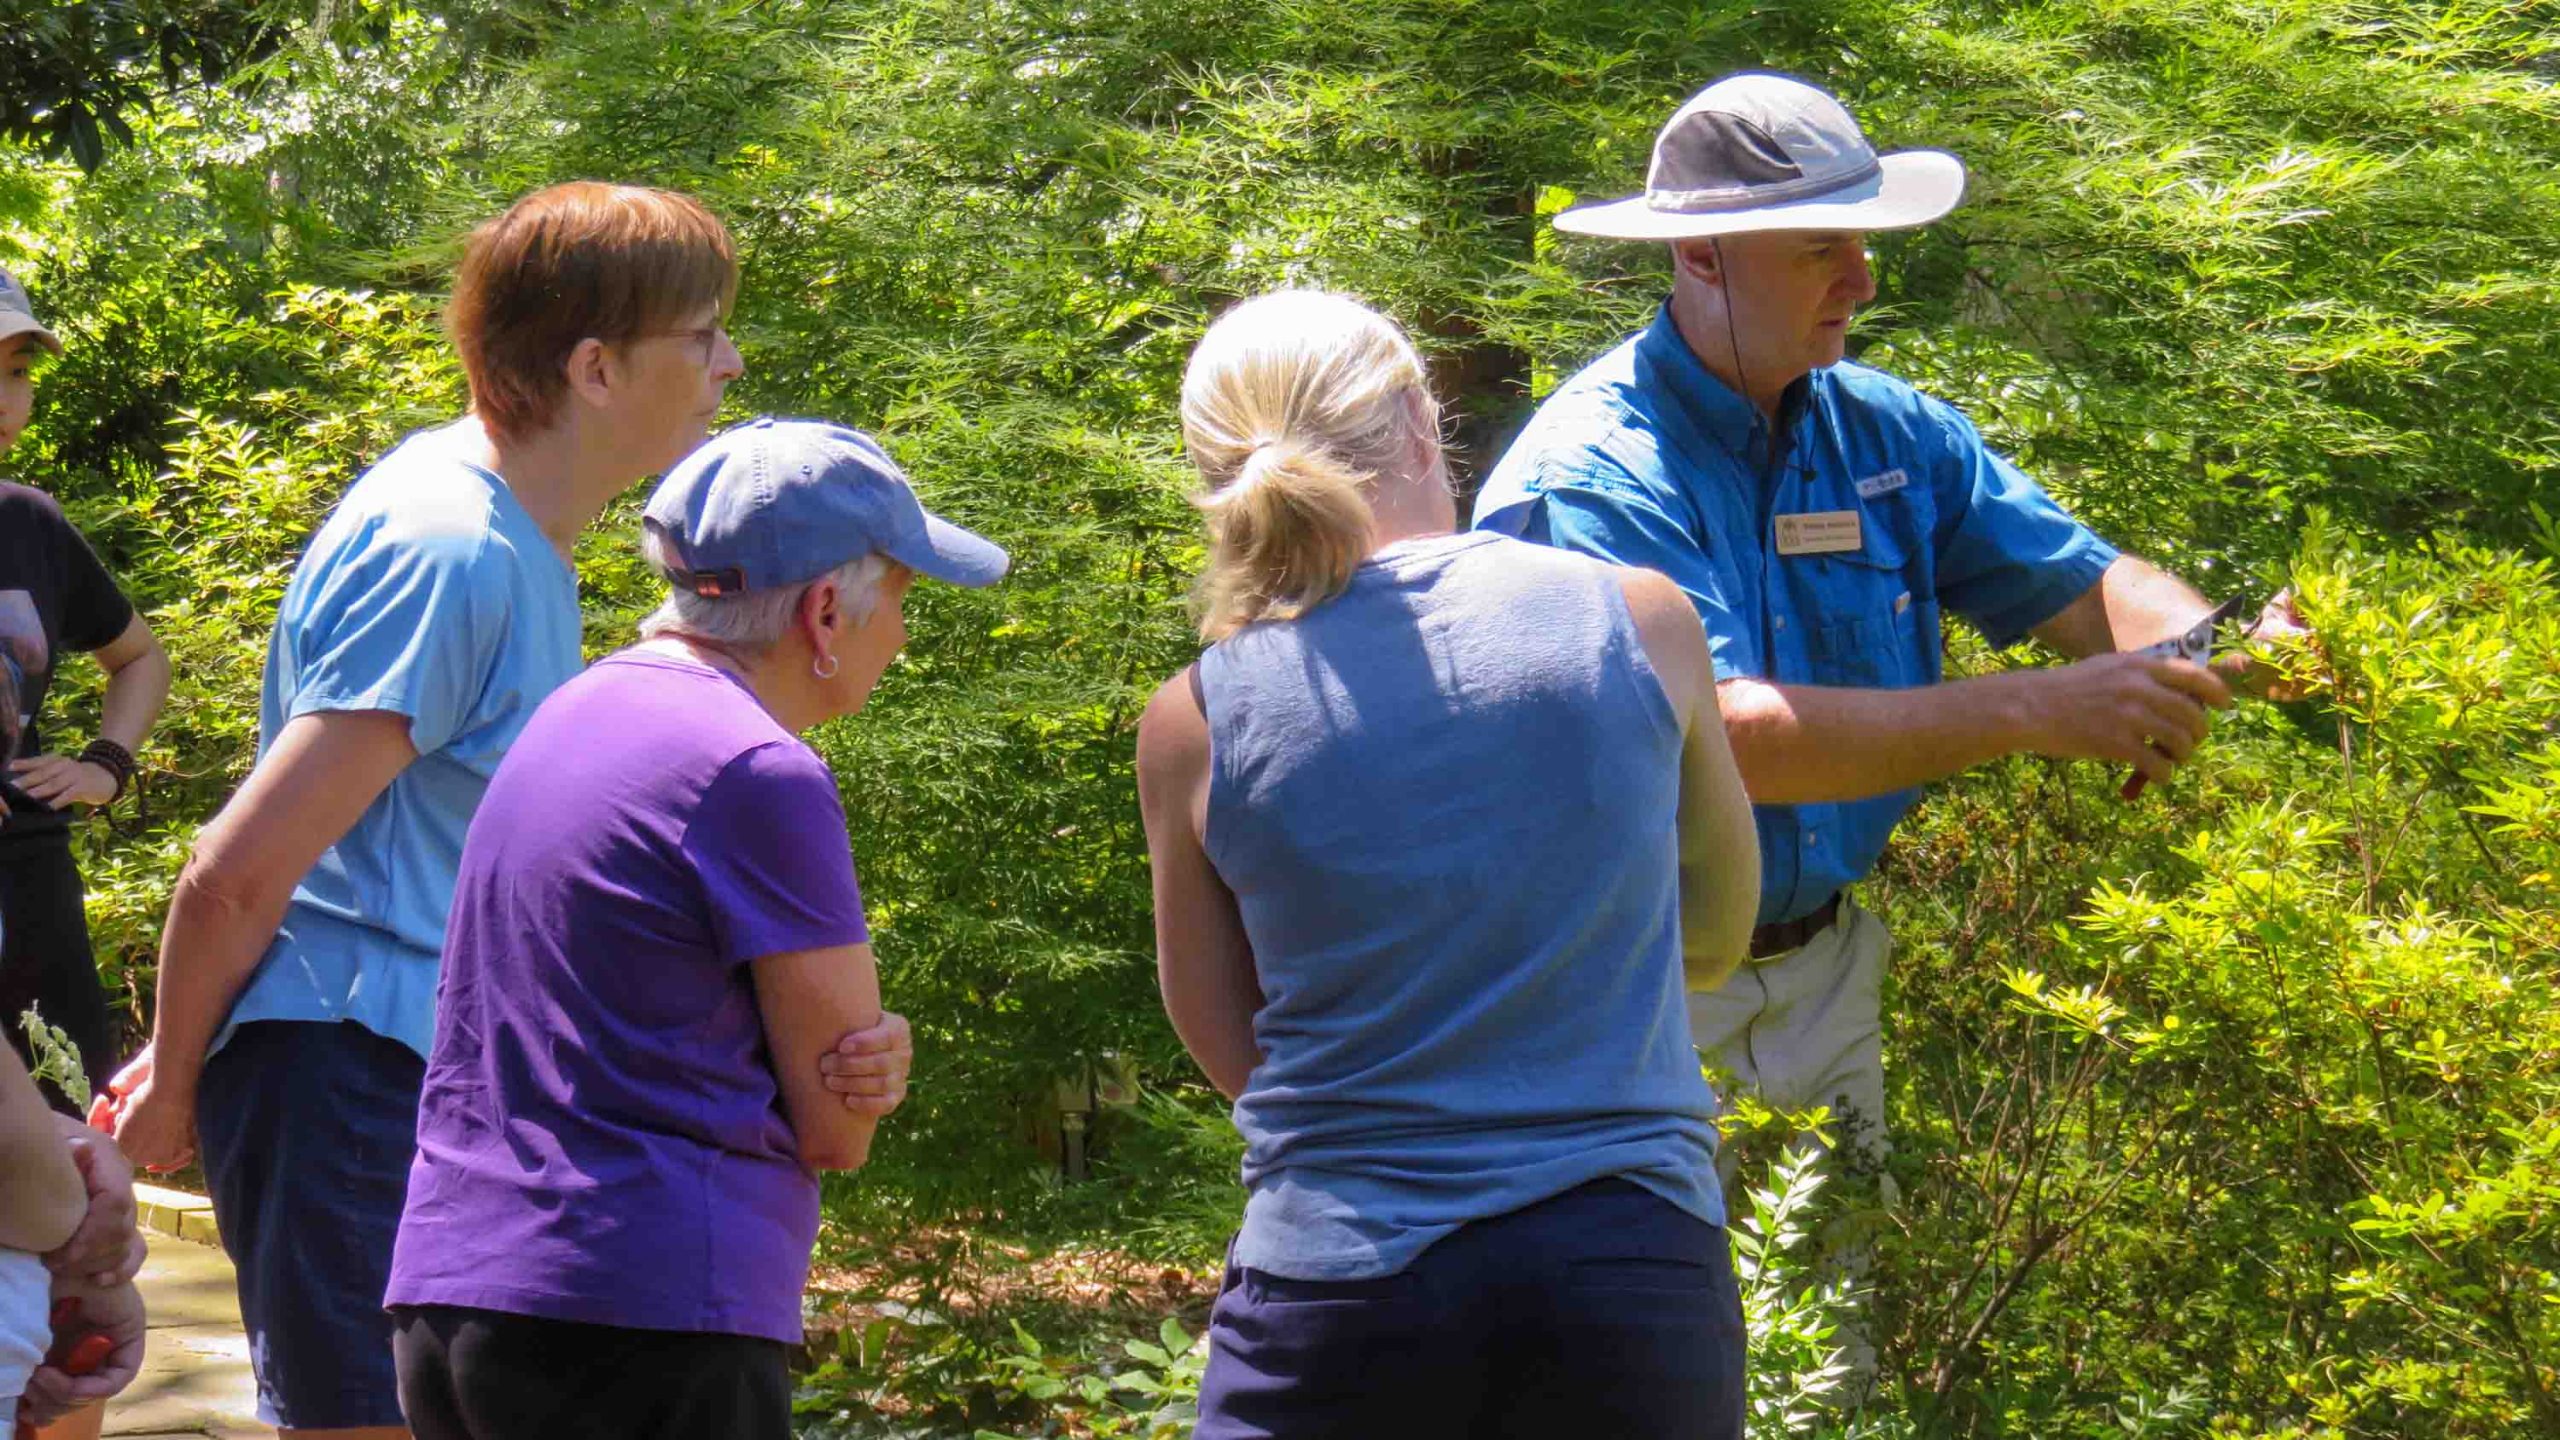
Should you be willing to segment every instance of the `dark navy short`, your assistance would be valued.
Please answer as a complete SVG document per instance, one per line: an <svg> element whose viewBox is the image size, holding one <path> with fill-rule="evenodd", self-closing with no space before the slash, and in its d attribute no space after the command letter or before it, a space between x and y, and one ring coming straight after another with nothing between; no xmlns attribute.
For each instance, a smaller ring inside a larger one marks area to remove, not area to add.
<svg viewBox="0 0 2560 1440"><path fill-rule="evenodd" d="M355 1023L263 1021L242 1025L207 1062L197 1094L199 1143L222 1241L237 1269L239 1296L259 1390L261 1419L289 1430L402 1424L385 1291L412 1158L424 1063L411 1049Z"/></svg>
<svg viewBox="0 0 2560 1440"><path fill-rule="evenodd" d="M1401 1440L1739 1440L1744 1415L1744 1328L1727 1234L1627 1181L1607 1180L1457 1230L1396 1275L1359 1281L1301 1282L1230 1264L1214 1309L1196 1440L1311 1440L1315 1437L1394 1436Z"/></svg>

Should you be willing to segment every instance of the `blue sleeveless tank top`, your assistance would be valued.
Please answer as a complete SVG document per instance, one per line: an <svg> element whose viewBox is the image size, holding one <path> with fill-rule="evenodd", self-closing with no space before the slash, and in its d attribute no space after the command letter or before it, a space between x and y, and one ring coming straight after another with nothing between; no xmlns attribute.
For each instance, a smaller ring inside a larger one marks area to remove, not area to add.
<svg viewBox="0 0 2560 1440"><path fill-rule="evenodd" d="M1483 532L1403 541L1364 562L1344 593L1296 620L1253 624L1210 648L1199 663L1213 754L1204 848L1238 902L1266 1003L1254 1019L1263 1058L1235 1106L1248 1198L1235 1260L1286 1278L1325 1280L1390 1276L1450 1231L1610 1176L1632 1181L1711 1224L1725 1219L1714 1160L1713 1098L1692 1047L1681 966L1675 821L1680 744L1677 716L1645 656L1613 568L1586 557Z"/></svg>

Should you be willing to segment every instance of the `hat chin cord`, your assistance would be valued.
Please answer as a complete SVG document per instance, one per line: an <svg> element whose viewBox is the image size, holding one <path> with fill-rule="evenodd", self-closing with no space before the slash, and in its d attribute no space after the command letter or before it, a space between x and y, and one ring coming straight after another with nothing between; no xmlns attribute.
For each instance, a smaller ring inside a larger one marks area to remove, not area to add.
<svg viewBox="0 0 2560 1440"><path fill-rule="evenodd" d="M1739 346L1734 314L1735 294L1730 267L1722 253L1719 237L1709 237L1711 249L1715 255L1723 294L1724 325L1727 331L1729 353L1735 372L1737 384L1745 400L1756 408L1756 402L1750 394L1747 373Z"/></svg>

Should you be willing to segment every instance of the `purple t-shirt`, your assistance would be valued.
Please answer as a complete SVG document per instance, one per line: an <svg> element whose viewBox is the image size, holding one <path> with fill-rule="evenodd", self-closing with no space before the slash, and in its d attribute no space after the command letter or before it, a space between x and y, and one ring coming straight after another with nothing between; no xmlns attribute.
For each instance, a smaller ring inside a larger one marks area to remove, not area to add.
<svg viewBox="0 0 2560 1440"><path fill-rule="evenodd" d="M458 1305L569 1321L801 1340L801 1299L820 1216L817 1178L799 1162L758 1011L748 962L774 954L868 941L840 798L829 770L728 675L669 655L629 650L602 660L542 704L498 769L470 828L448 932L407 1198L386 1303Z"/></svg>

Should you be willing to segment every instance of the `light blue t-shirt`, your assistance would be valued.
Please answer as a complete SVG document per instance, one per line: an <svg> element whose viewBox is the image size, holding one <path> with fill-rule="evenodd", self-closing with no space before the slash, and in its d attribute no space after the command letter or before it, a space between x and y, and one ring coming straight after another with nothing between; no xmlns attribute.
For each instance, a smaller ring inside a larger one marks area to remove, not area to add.
<svg viewBox="0 0 2560 1440"><path fill-rule="evenodd" d="M319 712L388 711L407 716L417 756L298 884L282 925L212 1046L217 1050L239 1024L263 1020L354 1021L425 1056L431 1047L439 961L467 826L497 765L540 703L580 668L580 620L574 571L498 476L463 457L467 422L413 435L356 481L308 546L280 606L264 678L260 754L294 718Z"/></svg>
<svg viewBox="0 0 2560 1440"><path fill-rule="evenodd" d="M1393 1275L1455 1229L1612 1177L1635 1183L1709 1224L1725 1219L1713 1166L1715 1096L1700 1074L1684 999L1676 820L1682 728L1633 626L1615 567L1490 534L1418 538L1389 546L1359 566L1345 591L1294 620L1253 623L1211 647L1198 663L1213 758L1204 850L1236 901L1264 1001L1252 1024L1261 1056L1234 1108L1248 1196L1234 1254L1238 1264L1294 1279L1341 1280Z"/></svg>
<svg viewBox="0 0 2560 1440"><path fill-rule="evenodd" d="M1665 306L1651 325L1567 381L1543 405L1489 477L1476 503L1475 526L1662 572L1684 589L1703 619L1719 679L1887 689L1929 685L1942 678L1942 607L1968 620L1995 645L2010 645L2097 583L2118 551L2062 511L2035 482L1990 448L1963 414L1893 377L1849 362L1815 370L1788 390L1776 427L1695 358ZM1919 790L1907 789L1847 802L1754 807L1763 866L1761 924L1803 917L1870 871ZM1823 524L1815 539L1782 537L1780 516Z"/></svg>

